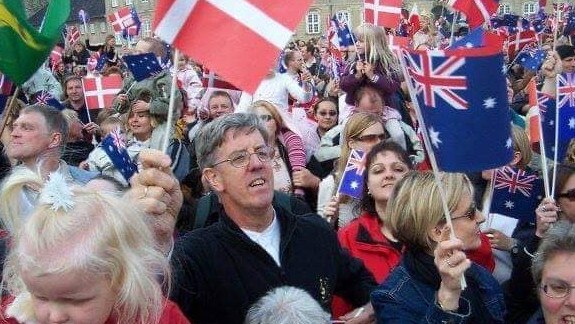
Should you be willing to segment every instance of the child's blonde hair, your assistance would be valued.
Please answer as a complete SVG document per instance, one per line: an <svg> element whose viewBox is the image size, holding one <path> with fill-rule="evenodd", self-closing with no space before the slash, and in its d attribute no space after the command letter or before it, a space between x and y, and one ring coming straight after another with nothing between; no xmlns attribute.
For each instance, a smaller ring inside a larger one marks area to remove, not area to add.
<svg viewBox="0 0 575 324"><path fill-rule="evenodd" d="M169 262L156 248L154 237L143 212L135 208L126 208L125 201L111 194L96 192L74 186L71 201L74 205L67 211L62 208L54 210L53 205L40 203L20 229L12 233L12 246L5 263L2 286L15 299L6 312L19 321L35 321L35 316L32 305L31 295L22 281L21 275L24 270L32 276L42 276L52 274L62 274L71 271L81 271L96 275L104 275L110 282L112 290L117 294L113 312L119 323L157 323L162 313L164 301L160 280L169 281Z"/></svg>
<svg viewBox="0 0 575 324"><path fill-rule="evenodd" d="M386 34L382 27L367 23L363 23L354 30L354 34L356 35L357 39L365 42L365 61L369 62L375 65L378 70L389 77L398 76L400 72L399 63L389 48Z"/></svg>

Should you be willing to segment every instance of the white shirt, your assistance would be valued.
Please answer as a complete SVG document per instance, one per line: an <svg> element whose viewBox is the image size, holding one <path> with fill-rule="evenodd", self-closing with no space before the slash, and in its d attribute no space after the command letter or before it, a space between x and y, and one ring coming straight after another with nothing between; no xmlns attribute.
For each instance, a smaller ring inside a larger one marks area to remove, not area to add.
<svg viewBox="0 0 575 324"><path fill-rule="evenodd" d="M253 241L265 250L273 259L277 265L281 267L279 252L280 244L280 226L274 211L273 220L271 224L265 229L261 232L258 232L245 229L242 228L242 231Z"/></svg>

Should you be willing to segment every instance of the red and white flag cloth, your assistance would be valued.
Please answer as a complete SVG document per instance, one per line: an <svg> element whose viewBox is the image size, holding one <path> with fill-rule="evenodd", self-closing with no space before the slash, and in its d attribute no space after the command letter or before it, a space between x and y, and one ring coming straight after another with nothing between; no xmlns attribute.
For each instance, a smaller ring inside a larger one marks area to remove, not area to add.
<svg viewBox="0 0 575 324"><path fill-rule="evenodd" d="M117 11L113 13L108 15L108 19L116 33L121 31L136 24L136 22L133 17L132 12L130 7L122 7Z"/></svg>
<svg viewBox="0 0 575 324"><path fill-rule="evenodd" d="M364 0L364 8L365 22L370 23L377 26L381 26L391 28L396 28L398 25L401 18L401 12L402 4L403 0Z"/></svg>
<svg viewBox="0 0 575 324"><path fill-rule="evenodd" d="M62 62L63 50L62 46L56 45L51 52L50 57L50 62L54 70L55 66L61 62Z"/></svg>
<svg viewBox="0 0 575 324"><path fill-rule="evenodd" d="M470 28L474 28L481 25L485 22L489 22L491 17L497 10L499 6L499 0L448 0L447 4L452 7L456 10L464 13L467 19Z"/></svg>
<svg viewBox="0 0 575 324"><path fill-rule="evenodd" d="M411 38L388 34L388 45L390 49L394 52L400 51L401 47L409 47L410 39Z"/></svg>
<svg viewBox="0 0 575 324"><path fill-rule="evenodd" d="M253 93L269 70L273 68L276 59L291 37L293 32L310 6L311 0L276 1L262 0L158 0L155 11L154 31L159 37L218 74L242 90Z"/></svg>
<svg viewBox="0 0 575 324"><path fill-rule="evenodd" d="M530 44L537 44L538 40L537 39L537 35L535 31L527 30L529 31L522 31L510 36L508 39L508 55L511 60L526 46Z"/></svg>
<svg viewBox="0 0 575 324"><path fill-rule="evenodd" d="M80 39L80 32L77 26L71 25L72 26L67 26L66 31L66 42L71 46L75 43Z"/></svg>
<svg viewBox="0 0 575 324"><path fill-rule="evenodd" d="M87 76L82 78L86 107L90 109L110 108L112 105L113 100L120 91L122 87L122 78L117 75L112 75L110 76Z"/></svg>
<svg viewBox="0 0 575 324"><path fill-rule="evenodd" d="M212 71L206 68L203 72L202 75L202 87L205 88L214 88L232 90L240 90L232 84L224 80L217 75Z"/></svg>

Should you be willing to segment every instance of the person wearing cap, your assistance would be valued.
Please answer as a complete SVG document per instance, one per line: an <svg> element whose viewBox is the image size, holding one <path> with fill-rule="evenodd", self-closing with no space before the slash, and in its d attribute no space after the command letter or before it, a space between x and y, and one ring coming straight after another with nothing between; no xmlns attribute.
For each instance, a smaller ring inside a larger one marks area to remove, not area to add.
<svg viewBox="0 0 575 324"><path fill-rule="evenodd" d="M547 58L543 64L541 69L545 79L543 86L541 90L544 93L554 98L556 93L556 75L560 73L571 73L575 72L575 47L571 45L560 45L555 48L555 53Z"/></svg>

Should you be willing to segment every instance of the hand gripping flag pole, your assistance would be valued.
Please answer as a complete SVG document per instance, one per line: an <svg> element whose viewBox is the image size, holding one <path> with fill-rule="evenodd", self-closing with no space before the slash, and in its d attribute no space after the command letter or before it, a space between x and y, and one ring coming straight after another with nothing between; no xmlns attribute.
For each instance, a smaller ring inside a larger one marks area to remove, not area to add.
<svg viewBox="0 0 575 324"><path fill-rule="evenodd" d="M431 142L419 104L414 86L411 82L411 77L410 77L404 55L402 53L398 56L400 61L401 67L408 89L409 94L414 107L416 110L416 114L424 139L424 144L428 153L434 176L434 179L442 201L442 205L446 219L446 222L450 229L450 239L456 238L447 201L446 194L443 188L437 162ZM464 275L461 278L461 289L464 290L467 286Z"/></svg>

